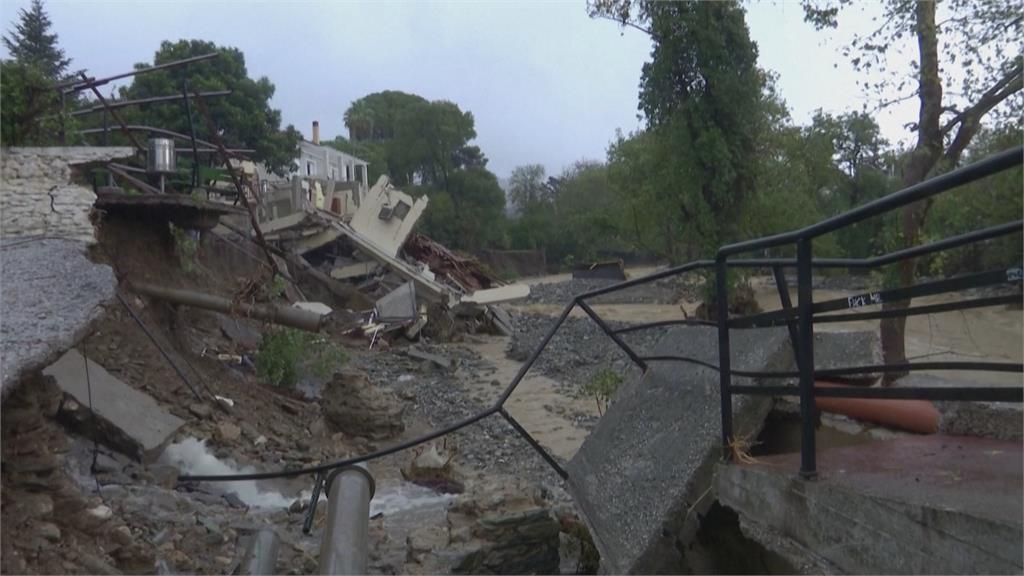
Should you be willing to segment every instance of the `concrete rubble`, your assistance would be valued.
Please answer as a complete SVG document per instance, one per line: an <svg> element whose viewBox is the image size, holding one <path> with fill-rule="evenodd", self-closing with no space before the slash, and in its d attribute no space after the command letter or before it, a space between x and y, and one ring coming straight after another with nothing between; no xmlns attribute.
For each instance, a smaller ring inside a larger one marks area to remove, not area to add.
<svg viewBox="0 0 1024 576"><path fill-rule="evenodd" d="M365 318L361 330L373 343L381 332L387 333L407 326L406 336L414 339L431 319L421 313L427 305L440 304L449 310L460 304L480 309L488 323L494 323L493 305L525 298L530 294L527 285L503 286L475 259L458 254L414 231L416 223L429 205L426 196L416 199L394 188L383 175L369 190L356 189L334 190L330 182L323 183L323 198L300 185L300 178L272 188L263 200L261 229L267 239L310 263L324 281L355 282L358 290L376 300L375 313ZM507 333L507 326L496 325L494 330ZM345 201L335 201L336 194L342 194Z"/></svg>
<svg viewBox="0 0 1024 576"><path fill-rule="evenodd" d="M56 362L43 371L44 376L52 377L65 396L57 417L67 420L71 426L96 439L101 443L141 461L151 462L155 460L177 430L184 424L183 420L167 412L151 397L127 385L114 377L101 366L72 349L67 352Z"/></svg>

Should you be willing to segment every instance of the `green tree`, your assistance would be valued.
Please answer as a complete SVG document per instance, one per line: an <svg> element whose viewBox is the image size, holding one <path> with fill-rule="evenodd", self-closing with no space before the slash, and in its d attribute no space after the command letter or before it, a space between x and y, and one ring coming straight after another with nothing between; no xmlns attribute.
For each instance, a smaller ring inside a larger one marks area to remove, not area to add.
<svg viewBox="0 0 1024 576"><path fill-rule="evenodd" d="M914 127L917 139L904 161L901 183L903 187L919 183L931 175L956 167L987 116L1018 117L1022 108L1021 90L1024 86L1024 66L1020 57L1020 38L1022 22L1019 3L1015 0L995 0L988 2L953 0L943 4L944 19L936 20L937 2L889 0L882 5L882 25L867 34L858 35L845 50L854 68L865 75L864 87L880 99L893 90L900 96L879 105L916 97L919 103L918 119ZM928 214L935 198L914 203L903 208L900 214L899 234L901 246L917 245ZM880 327L885 363L905 362L905 317L883 319ZM804 2L806 19L819 29L836 27L839 13L851 1L840 0L832 3ZM890 64L888 55L902 52L904 38L915 39L917 54L909 71ZM907 285L914 283L916 261L908 260L900 264L898 284ZM886 302L883 309L906 309L910 301ZM871 72L878 70L883 74L880 80L872 80ZM901 374L890 373L885 380L890 381Z"/></svg>
<svg viewBox="0 0 1024 576"><path fill-rule="evenodd" d="M650 190L662 198L656 208L661 215L653 224L655 228L664 228L665 239L675 236L682 242L668 242L669 256L673 261L711 253L723 242L741 237L744 204L756 181L756 160L759 138L765 129L764 74L756 65L757 49L749 37L742 7L737 2L660 2L652 0L607 0L591 3L591 15L607 17L648 32L653 42L651 61L643 65L640 89L640 108L648 122L650 135L643 142L650 147L647 164L656 170Z"/></svg>
<svg viewBox="0 0 1024 576"><path fill-rule="evenodd" d="M214 52L220 53L219 57L179 67L135 76L131 84L119 92L124 100L182 93L186 79L189 92L232 90L232 95L208 100L207 105L217 128L222 131L222 137L228 146L255 149L254 159L262 162L271 170L281 174L293 169L301 134L291 125L281 130L281 112L269 105L276 88L265 76L255 80L249 77L243 53L236 48L224 47L202 40L181 40L176 42L164 41L153 57L154 65ZM126 109L125 115L131 123L149 125L185 133L189 132L187 113L183 105L165 104ZM194 110L196 128L200 137L208 131L203 118ZM135 68L144 68L150 64L137 64Z"/></svg>
<svg viewBox="0 0 1024 576"><path fill-rule="evenodd" d="M0 64L0 102L0 142L4 146L29 146L52 145L58 142L60 105L58 94L52 87L51 81L36 67L9 60L2 60Z"/></svg>
<svg viewBox="0 0 1024 576"><path fill-rule="evenodd" d="M402 111L399 116L393 143L393 152L389 155L396 164L392 169L399 185L417 179L450 192L450 178L459 160L459 155L476 135L472 113L463 111L454 103L447 101L423 102L413 104Z"/></svg>
<svg viewBox="0 0 1024 576"><path fill-rule="evenodd" d="M17 63L35 68L48 80L55 81L63 77L71 60L59 46L57 34L50 32L51 22L40 0L33 0L29 9L19 9L19 20L12 31L1 39L11 56Z"/></svg>
<svg viewBox="0 0 1024 576"><path fill-rule="evenodd" d="M550 189L547 185L545 167L539 163L515 167L509 176L509 200L515 209L521 213L525 211L534 204L550 201Z"/></svg>

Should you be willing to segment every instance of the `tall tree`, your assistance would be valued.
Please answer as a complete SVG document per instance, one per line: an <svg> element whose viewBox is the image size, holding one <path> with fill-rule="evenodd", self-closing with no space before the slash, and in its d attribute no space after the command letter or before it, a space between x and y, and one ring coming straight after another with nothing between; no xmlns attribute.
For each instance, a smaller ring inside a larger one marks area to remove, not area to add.
<svg viewBox="0 0 1024 576"><path fill-rule="evenodd" d="M214 52L220 53L220 57L175 68L158 71L134 77L132 83L121 91L121 98L135 99L181 93L186 83L190 92L232 90L232 95L209 100L207 105L217 128L223 131L222 137L229 146L255 149L254 158L266 164L269 169L282 174L292 169L301 135L292 125L281 129L281 112L269 105L276 88L265 76L255 80L249 77L243 53L236 48L218 46L212 42L200 40L181 40L177 42L163 41L154 56L153 65ZM189 125L186 111L181 104L163 104L129 109L125 114L132 122L188 133ZM205 134L206 127L201 118L195 118L199 135ZM150 64L136 64L138 69Z"/></svg>
<svg viewBox="0 0 1024 576"><path fill-rule="evenodd" d="M539 163L515 167L509 176L509 200L518 213L523 213L532 205L549 200L549 189L545 180L545 167Z"/></svg>
<svg viewBox="0 0 1024 576"><path fill-rule="evenodd" d="M931 175L958 166L965 150L981 127L984 118L991 114L1019 115L1022 105L1021 91L1024 86L1020 45L1022 18L1017 0L993 0L986 2L954 0L943 4L943 20L937 21L937 2L929 1L889 0L883 4L882 24L872 32L857 36L845 50L854 68L870 79L869 72L880 69L884 75L880 81L864 80L863 84L880 99L893 90L899 96L889 102L916 98L919 104L915 145L905 159L901 183L904 187L919 183ZM905 340L906 316L882 320L881 339L886 363L906 363ZM904 207L900 214L900 236L903 246L917 245L933 200L929 198ZM834 3L804 2L806 19L819 29L836 27L839 13L851 1L841 0ZM904 37L916 40L917 57L909 72L889 64L888 55L899 51ZM902 285L912 285L916 274L915 260L906 260L900 266L898 283ZM906 309L910 301L884 303L884 309ZM900 374L888 374L888 383Z"/></svg>
<svg viewBox="0 0 1024 576"><path fill-rule="evenodd" d="M59 46L57 34L50 32L51 22L44 8L41 0L33 0L29 9L19 9L19 20L12 31L2 39L5 46L14 60L20 64L33 67L50 80L56 80L63 77L71 60Z"/></svg>
<svg viewBox="0 0 1024 576"><path fill-rule="evenodd" d="M654 0L598 0L590 4L591 15L609 18L649 33L653 42L651 61L643 65L640 89L640 108L647 120L656 157L654 165L661 176L657 194L667 196L664 208L677 214L678 221L671 233L684 238L687 254L672 253L673 260L713 252L721 242L739 237L743 202L754 186L758 138L765 126L764 90L767 78L757 66L757 47L750 39L742 7L736 2L662 2Z"/></svg>

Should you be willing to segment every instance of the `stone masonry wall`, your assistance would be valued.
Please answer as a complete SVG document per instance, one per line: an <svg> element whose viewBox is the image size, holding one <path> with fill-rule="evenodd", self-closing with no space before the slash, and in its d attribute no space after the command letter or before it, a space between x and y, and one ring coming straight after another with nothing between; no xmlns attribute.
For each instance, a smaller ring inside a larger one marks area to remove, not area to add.
<svg viewBox="0 0 1024 576"><path fill-rule="evenodd" d="M89 216L95 197L88 187L70 184L71 166L128 157L133 154L134 149L127 147L14 147L0 150L0 236L24 236L47 235L73 238L90 242L94 240L94 232Z"/></svg>

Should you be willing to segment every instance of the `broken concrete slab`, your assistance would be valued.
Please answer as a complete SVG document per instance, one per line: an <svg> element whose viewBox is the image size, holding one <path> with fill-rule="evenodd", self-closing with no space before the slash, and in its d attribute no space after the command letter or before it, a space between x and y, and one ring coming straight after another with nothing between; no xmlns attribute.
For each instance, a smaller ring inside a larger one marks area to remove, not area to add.
<svg viewBox="0 0 1024 576"><path fill-rule="evenodd" d="M0 274L3 278L3 288L0 292L0 318L0 340L2 376L0 390L5 397L12 386L30 373L45 367L84 336L90 323L101 315L104 304L114 297L117 281L110 267L90 262L85 256L86 243L57 239L22 239L5 237L0 248Z"/></svg>
<svg viewBox="0 0 1024 576"><path fill-rule="evenodd" d="M53 377L67 398L61 409L63 416L77 426L81 426L99 442L141 461L148 462L154 461L184 421L163 409L152 397L123 383L93 361L87 361L77 350L71 349L56 362L43 371L44 375ZM92 411L97 429L92 427L93 419L88 413L90 404L90 386Z"/></svg>
<svg viewBox="0 0 1024 576"><path fill-rule="evenodd" d="M530 289L529 285L523 284L514 284L476 291L471 294L461 298L461 302L465 302L479 304L483 305L501 303L521 299L528 297L530 293Z"/></svg>
<svg viewBox="0 0 1024 576"><path fill-rule="evenodd" d="M418 316L415 285L410 280L376 301L377 320L381 322L410 322L415 320Z"/></svg>
<svg viewBox="0 0 1024 576"><path fill-rule="evenodd" d="M700 514L704 514L714 499L709 497L714 465L722 457L719 382L718 372L689 363L670 361L651 362L643 378L622 385L610 407L568 465L569 488L601 554L604 573L671 573L699 571L701 550L694 541ZM794 365L785 329L732 331L732 365L734 369L758 370L783 370ZM682 327L668 330L661 343L653 350L653 355L681 355L714 364L718 363L717 329L708 327ZM770 398L737 395L733 398L734 432L737 438L755 438L770 409ZM756 383L748 379L733 377L733 385Z"/></svg>
<svg viewBox="0 0 1024 576"><path fill-rule="evenodd" d="M808 481L798 479L799 453L762 456L753 464L720 464L716 469L715 488L720 501L740 514L741 522L760 528L744 531L754 537L770 533L824 559L843 573L927 574L936 573L1021 574L1024 552L1022 485L1022 448L1019 442L933 435L915 436L818 451L818 480Z"/></svg>

